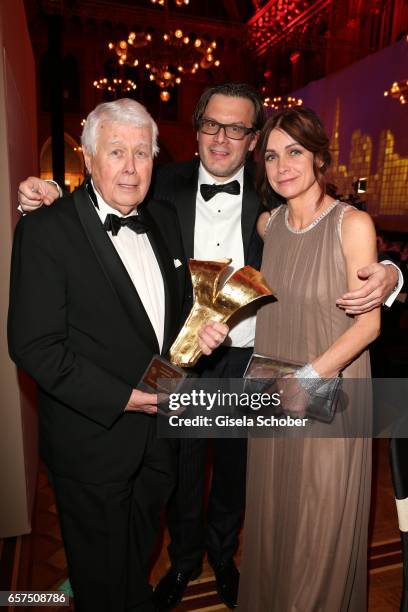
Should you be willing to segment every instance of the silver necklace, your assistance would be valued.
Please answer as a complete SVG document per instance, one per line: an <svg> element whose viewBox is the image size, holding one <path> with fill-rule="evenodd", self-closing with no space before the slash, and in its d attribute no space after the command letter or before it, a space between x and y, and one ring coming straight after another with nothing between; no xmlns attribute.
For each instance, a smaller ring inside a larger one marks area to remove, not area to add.
<svg viewBox="0 0 408 612"><path fill-rule="evenodd" d="M306 233L318 224L326 215L330 213L333 208L338 204L338 200L336 200L327 208L310 224L306 228L296 229L290 226L288 216L289 218L289 210L290 209L286 208L285 213L285 224L288 230L293 233L298 234Z"/></svg>

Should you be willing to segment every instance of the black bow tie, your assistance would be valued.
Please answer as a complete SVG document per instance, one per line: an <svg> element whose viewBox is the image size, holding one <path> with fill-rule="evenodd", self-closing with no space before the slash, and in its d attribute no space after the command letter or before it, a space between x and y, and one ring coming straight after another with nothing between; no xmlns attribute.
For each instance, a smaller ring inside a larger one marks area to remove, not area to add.
<svg viewBox="0 0 408 612"><path fill-rule="evenodd" d="M138 234L146 233L150 229L146 221L140 218L140 215L134 215L127 217L120 217L114 214L108 214L105 219L103 226L106 231L110 231L114 237L116 236L121 228L121 227L125 226L132 230Z"/></svg>
<svg viewBox="0 0 408 612"><path fill-rule="evenodd" d="M200 184L200 190L201 194L205 201L208 201L218 193L223 192L234 195L240 195L240 185L237 179L233 181L228 183L223 183L218 185L204 184Z"/></svg>

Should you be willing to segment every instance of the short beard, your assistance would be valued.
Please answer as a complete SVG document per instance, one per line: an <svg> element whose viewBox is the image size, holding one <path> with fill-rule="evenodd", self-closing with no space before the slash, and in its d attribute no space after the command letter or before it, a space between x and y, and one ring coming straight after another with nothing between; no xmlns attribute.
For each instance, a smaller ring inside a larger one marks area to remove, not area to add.
<svg viewBox="0 0 408 612"><path fill-rule="evenodd" d="M240 165L233 169L232 170L218 171L217 170L213 171L205 164L201 158L200 159L201 163L206 171L212 176L217 179L218 178L223 178L227 179L235 175L245 164L246 159Z"/></svg>

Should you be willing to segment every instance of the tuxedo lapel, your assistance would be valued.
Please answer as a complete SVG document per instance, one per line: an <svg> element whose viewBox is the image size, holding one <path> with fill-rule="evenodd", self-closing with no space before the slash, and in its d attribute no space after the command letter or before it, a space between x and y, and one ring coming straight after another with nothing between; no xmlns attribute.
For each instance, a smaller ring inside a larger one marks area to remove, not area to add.
<svg viewBox="0 0 408 612"><path fill-rule="evenodd" d="M247 167L244 168L244 179L242 205L242 213L241 220L242 236L244 248L244 254L245 262L247 262L248 258L251 239L252 238L257 218L259 216L260 210L259 200L255 191L253 175Z"/></svg>
<svg viewBox="0 0 408 612"><path fill-rule="evenodd" d="M196 213L196 200L198 185L198 171L199 165L195 161L192 165L191 172L179 177L176 187L174 202L179 218L184 248L187 259L194 257L194 233Z"/></svg>
<svg viewBox="0 0 408 612"><path fill-rule="evenodd" d="M159 347L155 333L141 300L116 250L103 227L93 204L86 190L83 186L73 194L75 206L87 237L111 287L117 295L125 312L137 330L138 335L150 349L159 352Z"/></svg>
<svg viewBox="0 0 408 612"><path fill-rule="evenodd" d="M160 234L160 231L151 214L144 207L143 212L143 217L148 223L150 228L147 234L160 268L163 280L165 297L165 313L164 326L163 353L164 355L167 351L178 325L178 318L177 314L180 310L179 290L173 257L167 248Z"/></svg>

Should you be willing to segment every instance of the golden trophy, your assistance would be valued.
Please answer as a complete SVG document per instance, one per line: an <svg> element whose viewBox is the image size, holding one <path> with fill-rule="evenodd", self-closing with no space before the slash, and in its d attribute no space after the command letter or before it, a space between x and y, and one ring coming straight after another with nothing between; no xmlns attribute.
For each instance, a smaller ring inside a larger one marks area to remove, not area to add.
<svg viewBox="0 0 408 612"><path fill-rule="evenodd" d="M260 298L272 295L272 291L268 286L262 274L250 266L246 266L233 272L223 285L219 289L220 278L227 270L231 260L226 258L212 261L189 259L189 265L194 293L194 302L191 311L177 337L169 350L169 362L158 355L154 356L143 377L139 387L145 390L158 391L158 379L180 379L180 383L189 373L182 369L194 367L202 353L198 344L198 332L202 325L212 320L224 323L239 309Z"/></svg>

